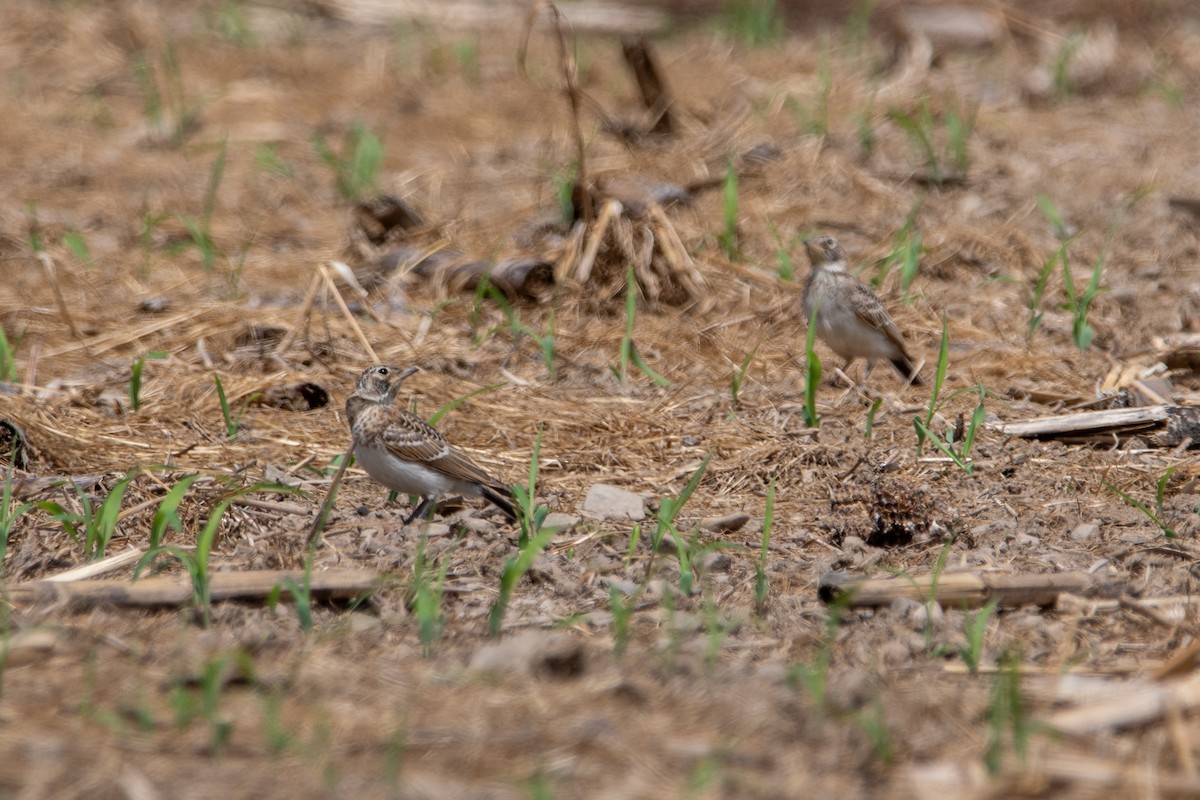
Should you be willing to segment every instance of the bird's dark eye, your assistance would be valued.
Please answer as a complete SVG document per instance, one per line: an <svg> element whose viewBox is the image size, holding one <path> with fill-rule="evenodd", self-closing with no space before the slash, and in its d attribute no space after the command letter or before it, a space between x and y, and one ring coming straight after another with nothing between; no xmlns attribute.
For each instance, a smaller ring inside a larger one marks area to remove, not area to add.
<svg viewBox="0 0 1200 800"><path fill-rule="evenodd" d="M378 374L382 376L385 376L389 374L389 370L385 367L380 367L378 370Z"/></svg>

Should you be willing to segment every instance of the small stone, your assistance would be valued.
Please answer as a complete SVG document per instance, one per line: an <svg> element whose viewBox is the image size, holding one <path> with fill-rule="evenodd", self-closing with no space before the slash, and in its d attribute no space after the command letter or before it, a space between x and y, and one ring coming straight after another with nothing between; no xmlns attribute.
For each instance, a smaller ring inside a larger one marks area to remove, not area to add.
<svg viewBox="0 0 1200 800"><path fill-rule="evenodd" d="M707 531L721 533L728 533L737 531L744 527L750 520L750 515L743 512L736 512L722 516L705 518L701 520L701 527Z"/></svg>
<svg viewBox="0 0 1200 800"><path fill-rule="evenodd" d="M581 520L580 516L559 512L553 512L548 514L542 525L543 529L550 528L565 532L575 527Z"/></svg>
<svg viewBox="0 0 1200 800"><path fill-rule="evenodd" d="M163 313L170 308L171 304L170 298L164 295L158 295L146 298L139 302L138 308L142 313L153 314Z"/></svg>
<svg viewBox="0 0 1200 800"><path fill-rule="evenodd" d="M977 543L984 543L991 539L1008 534L1016 529L1016 521L1010 518L1002 518L973 526L969 532Z"/></svg>
<svg viewBox="0 0 1200 800"><path fill-rule="evenodd" d="M611 588L616 588L622 594L627 596L632 595L640 589L640 584L629 580L614 578L606 578L602 581Z"/></svg>
<svg viewBox="0 0 1200 800"><path fill-rule="evenodd" d="M889 607L890 612L893 617L898 620L906 619L914 610L921 607L921 603L910 598L905 598L901 597L893 600Z"/></svg>
<svg viewBox="0 0 1200 800"><path fill-rule="evenodd" d="M732 559L729 554L719 550L706 553L700 559L698 563L700 570L707 573L722 572L728 572L732 566Z"/></svg>
<svg viewBox="0 0 1200 800"><path fill-rule="evenodd" d="M1100 532L1100 527L1098 523L1093 522L1078 525L1070 534L1071 539L1080 543L1085 543L1097 538Z"/></svg>
<svg viewBox="0 0 1200 800"><path fill-rule="evenodd" d="M429 538L441 537L451 534L451 528L449 524L438 522L430 522L417 525L419 529L423 530L424 534Z"/></svg>
<svg viewBox="0 0 1200 800"><path fill-rule="evenodd" d="M944 612L940 604L936 602L930 603L915 603L907 612L905 617L911 628L916 631L923 631L930 627L938 625L944 618Z"/></svg>
<svg viewBox="0 0 1200 800"><path fill-rule="evenodd" d="M827 685L826 700L829 707L840 713L849 713L863 708L876 693L871 675L866 669L860 667L849 669Z"/></svg>
<svg viewBox="0 0 1200 800"><path fill-rule="evenodd" d="M682 445L686 447L695 447L700 445L701 441L700 437L694 436L688 436L683 438Z"/></svg>
<svg viewBox="0 0 1200 800"><path fill-rule="evenodd" d="M598 483L590 486L581 511L586 516L602 520L607 519L640 521L645 518L644 500L641 496L621 488L606 484Z"/></svg>
<svg viewBox="0 0 1200 800"><path fill-rule="evenodd" d="M350 630L355 633L361 633L366 631L378 629L382 624L380 618L372 614L361 612L352 612L349 616Z"/></svg>
<svg viewBox="0 0 1200 800"><path fill-rule="evenodd" d="M585 659L583 645L578 639L566 633L541 631L527 631L498 642L488 644L478 649L472 657L469 665L471 669L490 672L505 672L524 675L538 673L556 677L573 677L583 673Z"/></svg>
<svg viewBox="0 0 1200 800"><path fill-rule="evenodd" d="M889 639L880 646L879 651L881 657L884 665L893 666L897 666L907 664L911 659L911 654L906 644L896 639Z"/></svg>
<svg viewBox="0 0 1200 800"><path fill-rule="evenodd" d="M848 535L842 539L841 545L843 552L851 554L864 551L867 547L866 543L861 537L854 535Z"/></svg>
<svg viewBox="0 0 1200 800"><path fill-rule="evenodd" d="M1020 547L1037 547L1041 545L1041 541L1038 538L1028 534L1023 533L1016 536L1014 540L1014 544Z"/></svg>
<svg viewBox="0 0 1200 800"><path fill-rule="evenodd" d="M469 516L455 519L455 525L459 526L466 531L477 534L493 534L497 532L497 527L495 523L489 520L477 517Z"/></svg>

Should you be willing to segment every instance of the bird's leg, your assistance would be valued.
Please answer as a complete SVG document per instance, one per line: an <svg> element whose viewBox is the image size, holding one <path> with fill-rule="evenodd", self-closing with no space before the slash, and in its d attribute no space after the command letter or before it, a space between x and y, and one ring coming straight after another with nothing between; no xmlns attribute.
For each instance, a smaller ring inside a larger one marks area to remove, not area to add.
<svg viewBox="0 0 1200 800"><path fill-rule="evenodd" d="M404 521L403 525L407 526L417 519L424 519L432 509L436 498L431 496L422 498L418 504L410 514Z"/></svg>

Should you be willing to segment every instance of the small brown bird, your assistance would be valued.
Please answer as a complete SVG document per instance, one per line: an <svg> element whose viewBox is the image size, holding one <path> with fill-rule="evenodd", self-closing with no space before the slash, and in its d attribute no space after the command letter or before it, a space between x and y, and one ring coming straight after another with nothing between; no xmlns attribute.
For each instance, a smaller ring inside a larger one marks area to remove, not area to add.
<svg viewBox="0 0 1200 800"><path fill-rule="evenodd" d="M405 521L405 525L423 516L442 493L457 492L466 497L482 497L494 504L513 521L516 517L509 488L499 483L461 452L449 444L441 433L420 418L395 403L397 391L404 380L418 370L417 366L401 369L386 365L374 365L364 370L357 379L355 391L346 401L346 412L354 443L354 455L359 465L374 479L388 488L403 494L416 495L423 498Z"/></svg>
<svg viewBox="0 0 1200 800"><path fill-rule="evenodd" d="M842 246L832 236L822 236L803 241L813 267L804 285L802 304L806 319L812 319L813 309L817 309L816 322L818 335L833 351L846 360L843 371L858 357L867 359L864 384L876 359L887 359L906 381L915 384L923 383L900 332L875 293L848 271L848 258Z"/></svg>

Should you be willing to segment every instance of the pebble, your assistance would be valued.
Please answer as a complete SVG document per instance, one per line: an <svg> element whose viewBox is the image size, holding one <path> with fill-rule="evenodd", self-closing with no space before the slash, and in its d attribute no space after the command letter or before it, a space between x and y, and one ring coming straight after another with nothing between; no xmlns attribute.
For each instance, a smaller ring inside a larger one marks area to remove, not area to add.
<svg viewBox="0 0 1200 800"><path fill-rule="evenodd" d="M702 571L711 573L714 572L728 572L732 566L732 557L727 553L719 550L706 553L699 559L699 566Z"/></svg>
<svg viewBox="0 0 1200 800"><path fill-rule="evenodd" d="M1085 543L1097 538L1100 532L1100 525L1094 522L1077 525L1070 535L1071 539L1080 543Z"/></svg>
<svg viewBox="0 0 1200 800"><path fill-rule="evenodd" d="M580 516L559 512L549 513L543 523L543 528L548 528L557 529L565 532L575 527L581 520Z"/></svg>
<svg viewBox="0 0 1200 800"><path fill-rule="evenodd" d="M589 489L582 507L582 513L586 516L602 520L607 519L638 521L645 519L644 501L641 496L627 490L607 484L598 483L592 485Z"/></svg>
<svg viewBox="0 0 1200 800"><path fill-rule="evenodd" d="M737 512L718 517L711 517L702 519L700 524L704 530L712 532L727 533L737 531L744 527L750 520L750 515L743 512Z"/></svg>
<svg viewBox="0 0 1200 800"><path fill-rule="evenodd" d="M584 646L575 636L561 632L527 631L508 638L482 646L472 656L469 667L474 670L524 675L538 673L559 677L575 677L584 671Z"/></svg>

